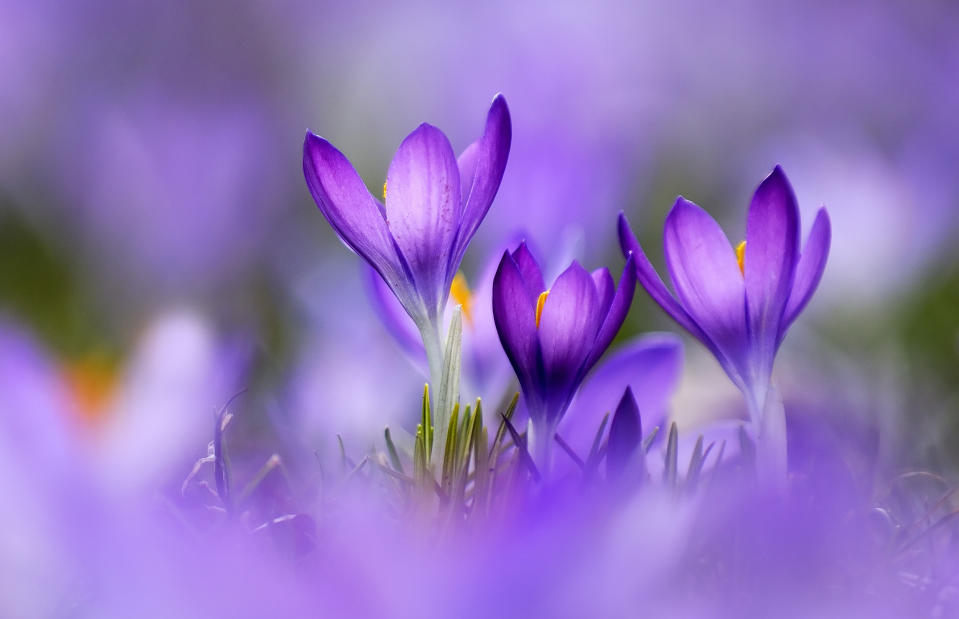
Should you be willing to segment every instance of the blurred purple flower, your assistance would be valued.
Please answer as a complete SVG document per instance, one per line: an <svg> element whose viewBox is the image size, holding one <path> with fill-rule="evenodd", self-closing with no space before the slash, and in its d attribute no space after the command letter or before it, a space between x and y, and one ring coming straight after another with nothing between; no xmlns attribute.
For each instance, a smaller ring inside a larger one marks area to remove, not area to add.
<svg viewBox="0 0 959 619"><path fill-rule="evenodd" d="M80 208L71 208L67 220L83 232L97 266L111 276L120 275L122 298L138 301L175 294L212 295L218 286L242 276L263 248L283 192L278 190L279 164L273 155L272 121L260 100L233 98L229 102L201 101L155 89L106 101L96 98L78 103L80 123L71 118L70 131L62 131L65 147L54 151L64 178L60 188L66 201Z"/></svg>
<svg viewBox="0 0 959 619"><path fill-rule="evenodd" d="M610 422L608 445L606 456L607 475L611 478L621 475L629 464L636 449L640 445L642 438L642 426L640 412L631 388L628 385Z"/></svg>
<svg viewBox="0 0 959 619"><path fill-rule="evenodd" d="M556 280L551 288L546 289L539 265L524 243L514 253L504 252L493 282L493 317L503 346L519 380L531 421L532 455L547 469L552 442L558 424L585 376L613 340L628 312L635 287L635 272L629 255L618 288L606 268L598 269L591 274L575 261Z"/></svg>
<svg viewBox="0 0 959 619"><path fill-rule="evenodd" d="M785 422L767 400L774 357L786 331L812 297L824 270L830 243L830 221L824 208L819 211L802 256L799 251L800 217L793 190L779 166L757 188L749 208L746 239L734 250L716 221L698 206L680 197L667 217L664 232L664 246L668 269L679 300L670 293L639 245L624 215L619 220L620 242L625 255L636 255L636 275L649 294L674 320L704 344L710 350L745 397L758 438L784 447Z"/></svg>
<svg viewBox="0 0 959 619"><path fill-rule="evenodd" d="M303 170L311 193L319 208L343 242L367 261L384 279L422 332L437 325L447 301L451 284L470 240L485 216L497 191L504 172L511 139L511 122L505 99L499 94L490 107L483 136L467 148L457 159L447 138L440 130L426 123L421 125L402 142L390 166L384 188L384 204L371 195L346 157L326 140L308 132L304 145Z"/></svg>

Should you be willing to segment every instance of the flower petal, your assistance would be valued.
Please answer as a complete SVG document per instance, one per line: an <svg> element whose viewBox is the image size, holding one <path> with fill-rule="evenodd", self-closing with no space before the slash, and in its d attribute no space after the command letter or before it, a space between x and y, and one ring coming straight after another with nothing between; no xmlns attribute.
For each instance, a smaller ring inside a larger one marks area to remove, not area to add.
<svg viewBox="0 0 959 619"><path fill-rule="evenodd" d="M524 280L528 296L534 307L539 296L542 292L546 290L542 273L540 267L532 254L529 250L525 242L522 242L518 248L512 253L512 257Z"/></svg>
<svg viewBox="0 0 959 619"><path fill-rule="evenodd" d="M683 350L681 338L671 333L650 333L633 339L604 359L587 379L560 425L559 433L579 453L586 453L605 414L613 411L625 385L631 386L647 428L662 427L668 414L669 401L680 379L683 365Z"/></svg>
<svg viewBox="0 0 959 619"><path fill-rule="evenodd" d="M783 338L787 329L805 307L820 282L827 261L831 239L831 226L829 217L825 208L821 208L818 212L800 258L796 269L794 285L787 303L779 336L779 342Z"/></svg>
<svg viewBox="0 0 959 619"><path fill-rule="evenodd" d="M405 353L415 361L420 369L426 370L426 355L421 338L414 322L390 290L380 275L371 267L364 265L364 278L368 295L373 308L387 330L393 337Z"/></svg>
<svg viewBox="0 0 959 619"><path fill-rule="evenodd" d="M458 162L461 184L462 215L451 259L450 268L455 272L472 237L488 211L501 183L508 157L511 141L511 120L509 110L504 97L499 93L494 99L488 113L483 136L467 148L460 157Z"/></svg>
<svg viewBox="0 0 959 619"><path fill-rule="evenodd" d="M716 349L714 345L668 289L649 260L631 229L628 221L624 214L620 213L618 221L618 229L621 248L626 258L632 252L637 279L654 301L677 323L702 342L716 354Z"/></svg>
<svg viewBox="0 0 959 619"><path fill-rule="evenodd" d="M743 266L750 330L763 372L771 370L784 310L792 289L799 252L799 212L794 192L781 168L777 165L773 171L758 187L750 204L746 229L746 242Z"/></svg>
<svg viewBox="0 0 959 619"><path fill-rule="evenodd" d="M308 187L319 208L341 240L352 250L362 257L381 274L409 311L413 302L411 284L402 259L396 252L395 245L382 212L357 173L346 157L326 140L307 131L304 145L303 168Z"/></svg>
<svg viewBox="0 0 959 619"><path fill-rule="evenodd" d="M460 198L459 173L454 153L448 139L439 129L424 123L403 140L393 159L388 170L385 209L389 230L410 267L417 290L428 308L440 308L448 296L447 268L453 243L460 220Z"/></svg>
<svg viewBox="0 0 959 619"><path fill-rule="evenodd" d="M494 322L502 345L519 380L524 396L528 398L539 392L537 388L539 381L534 374L538 366L537 359L537 330L534 317L535 305L529 298L523 277L516 263L508 252L504 252L493 281L492 305Z"/></svg>
<svg viewBox="0 0 959 619"><path fill-rule="evenodd" d="M615 293L615 285L607 267L603 267L593 271L591 275L595 284L599 301L600 314L604 315L608 313ZM630 269L634 268L630 264ZM633 280L635 284L635 274Z"/></svg>
<svg viewBox="0 0 959 619"><path fill-rule="evenodd" d="M612 418L610 425L606 458L607 474L610 478L615 477L623 473L633 454L642 441L642 428L639 408L634 397L631 387L627 386Z"/></svg>
<svg viewBox="0 0 959 619"><path fill-rule="evenodd" d="M543 307L538 329L547 389L546 397L549 404L548 413L553 414L562 414L582 377L582 369L594 344L600 324L599 302L592 276L575 261L557 279L552 287Z"/></svg>
<svg viewBox="0 0 959 619"><path fill-rule="evenodd" d="M585 371L589 370L603 354L615 337L627 315L634 295L636 280L636 273L633 265L634 257L630 254L627 258L619 284L611 301L607 308L601 312L601 325L596 336L592 351L586 363Z"/></svg>
<svg viewBox="0 0 959 619"><path fill-rule="evenodd" d="M716 346L721 354L718 359L728 372L737 370L742 374L748 342L746 322L744 281L734 252L726 236L712 217L698 206L680 197L667 217L665 224L664 243L667 265L675 288L684 307L695 322Z"/></svg>

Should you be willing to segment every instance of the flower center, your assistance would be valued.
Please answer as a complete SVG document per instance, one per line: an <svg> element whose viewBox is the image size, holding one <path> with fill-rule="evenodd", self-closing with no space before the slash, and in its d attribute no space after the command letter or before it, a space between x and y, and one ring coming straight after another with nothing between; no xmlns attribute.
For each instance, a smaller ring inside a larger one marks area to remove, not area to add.
<svg viewBox="0 0 959 619"><path fill-rule="evenodd" d="M472 326L473 322L472 315L472 295L465 277L461 272L457 272L451 284L450 294L456 303L461 306L463 315L467 323Z"/></svg>
<svg viewBox="0 0 959 619"><path fill-rule="evenodd" d="M384 202L386 201L387 187L388 181L384 181L382 192Z"/></svg>
<svg viewBox="0 0 959 619"><path fill-rule="evenodd" d="M551 290L546 290L540 294L537 300L535 314L535 322L536 328L539 328L542 314L545 303L548 296Z"/></svg>
<svg viewBox="0 0 959 619"><path fill-rule="evenodd" d="M744 260L746 244L746 240L744 240L738 244L735 249L736 256L739 268L742 274L744 275Z"/></svg>

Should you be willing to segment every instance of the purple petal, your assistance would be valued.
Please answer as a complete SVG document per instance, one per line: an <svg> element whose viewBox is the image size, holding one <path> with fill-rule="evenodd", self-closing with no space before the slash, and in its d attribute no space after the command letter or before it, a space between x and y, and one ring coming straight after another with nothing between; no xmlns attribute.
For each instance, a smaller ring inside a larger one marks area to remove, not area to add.
<svg viewBox="0 0 959 619"><path fill-rule="evenodd" d="M351 249L361 256L382 275L406 306L412 300L402 262L396 251L394 242L382 213L379 207L346 157L326 140L308 132L304 144L303 168L308 187L319 208L341 240Z"/></svg>
<svg viewBox="0 0 959 619"><path fill-rule="evenodd" d="M815 291L821 279L827 261L831 239L831 226L829 217L825 208L821 208L818 212L796 269L795 280L786 308L779 337L780 342L788 328L804 308Z"/></svg>
<svg viewBox="0 0 959 619"><path fill-rule="evenodd" d="M529 298L534 307L539 296L546 289L542 273L540 267L532 254L529 250L526 243L522 242L518 248L512 253L512 257L524 280Z"/></svg>
<svg viewBox="0 0 959 619"><path fill-rule="evenodd" d="M640 412L632 391L631 387L627 386L612 418L610 425L606 461L608 476L613 477L620 475L625 469L636 448L640 445L642 437L642 430Z"/></svg>
<svg viewBox="0 0 959 619"><path fill-rule="evenodd" d="M599 314L599 301L592 278L586 270L575 261L556 280L543 306L538 331L545 375L549 392L547 396L551 403L551 414L561 413L582 377L581 371L593 346L602 318Z"/></svg>
<svg viewBox="0 0 959 619"><path fill-rule="evenodd" d="M714 345L667 288L646 255L632 231L627 219L624 214L620 213L618 223L618 229L621 248L625 256L633 255L637 279L654 301L677 323L702 342L715 353L716 349Z"/></svg>
<svg viewBox="0 0 959 619"><path fill-rule="evenodd" d="M791 291L799 255L799 213L795 195L782 169L778 165L757 189L749 208L746 230L746 245L743 265L750 329L755 347L759 346L759 355L764 368L771 368L784 310Z"/></svg>
<svg viewBox="0 0 959 619"><path fill-rule="evenodd" d="M460 178L461 200L461 204L465 207L472 189L475 177L477 162L480 152L480 142L479 140L469 145L457 158L457 162Z"/></svg>
<svg viewBox="0 0 959 619"><path fill-rule="evenodd" d="M390 165L387 177L385 209L389 230L410 267L417 289L429 308L439 308L448 295L447 267L455 235L460 222L460 198L459 173L454 153L446 136L437 128L424 123L411 133L400 145Z"/></svg>
<svg viewBox="0 0 959 619"><path fill-rule="evenodd" d="M493 280L493 294L492 302L494 322L502 345L517 375L524 394L528 397L533 393L533 374L537 367L537 331L535 321L535 305L529 298L523 277L515 262L508 252L505 251Z"/></svg>
<svg viewBox="0 0 959 619"><path fill-rule="evenodd" d="M623 272L618 286L607 310L601 314L601 326L596 336L592 351L586 365L586 372L600 358L615 337L627 315L634 295L636 280L636 272L634 266L634 257L630 253L627 257Z"/></svg>
<svg viewBox="0 0 959 619"><path fill-rule="evenodd" d="M460 172L463 210L450 265L451 273L455 271L472 237L488 211L500 185L505 170L511 143L511 120L509 111L504 97L500 94L494 98L488 113L483 136L467 148L461 156L458 163Z"/></svg>
<svg viewBox="0 0 959 619"><path fill-rule="evenodd" d="M718 358L728 372L733 368L729 364L741 364L748 344L746 322L744 281L733 249L723 232L713 218L698 206L680 197L667 217L665 225L664 246L668 268L676 291L685 309L724 356Z"/></svg>
<svg viewBox="0 0 959 619"><path fill-rule="evenodd" d="M631 386L647 427L663 426L668 412L669 401L680 379L683 363L683 347L679 337L669 333L652 333L634 339L615 351L599 365L587 379L563 420L559 432L578 453L585 453L589 448L604 415L614 410L625 386Z"/></svg>
<svg viewBox="0 0 959 619"><path fill-rule="evenodd" d="M604 315L608 313L615 291L615 286L609 271L606 267L602 267L593 271L591 274L595 284L599 301L600 314ZM635 284L635 275L633 279ZM630 269L634 268L630 265Z"/></svg>
<svg viewBox="0 0 959 619"><path fill-rule="evenodd" d="M364 266L364 279L372 307L386 328L403 350L407 354L423 368L426 360L425 351L421 338L414 322L377 272L369 266Z"/></svg>

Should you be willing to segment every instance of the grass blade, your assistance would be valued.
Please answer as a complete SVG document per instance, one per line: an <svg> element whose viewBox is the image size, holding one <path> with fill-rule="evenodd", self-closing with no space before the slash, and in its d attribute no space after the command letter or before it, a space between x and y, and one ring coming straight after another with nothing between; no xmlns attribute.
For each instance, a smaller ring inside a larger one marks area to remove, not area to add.
<svg viewBox="0 0 959 619"><path fill-rule="evenodd" d="M541 480L541 476L531 456L528 451L525 438L519 434L510 421L504 415L503 418L507 429L518 451L520 459L529 471L535 481L538 482Z"/></svg>
<svg viewBox="0 0 959 619"><path fill-rule="evenodd" d="M391 433L389 427L386 427L384 431L384 436L392 468L400 473L405 473L395 445L392 440Z"/></svg>

